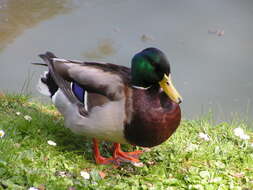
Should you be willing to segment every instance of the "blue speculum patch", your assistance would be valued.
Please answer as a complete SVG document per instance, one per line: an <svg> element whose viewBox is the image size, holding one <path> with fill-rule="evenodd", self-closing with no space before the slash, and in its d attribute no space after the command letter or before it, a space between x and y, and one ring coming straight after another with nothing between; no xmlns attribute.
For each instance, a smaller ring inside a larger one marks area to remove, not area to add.
<svg viewBox="0 0 253 190"><path fill-rule="evenodd" d="M75 95L80 102L84 102L84 96L85 90L79 85L77 83L73 82L72 85L72 90Z"/></svg>

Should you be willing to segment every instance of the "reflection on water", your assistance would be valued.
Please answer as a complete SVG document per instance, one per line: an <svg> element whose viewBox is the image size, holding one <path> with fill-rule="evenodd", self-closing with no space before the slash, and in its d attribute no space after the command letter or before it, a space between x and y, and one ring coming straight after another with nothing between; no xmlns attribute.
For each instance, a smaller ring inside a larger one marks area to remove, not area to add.
<svg viewBox="0 0 253 190"><path fill-rule="evenodd" d="M38 23L44 20L48 19L57 14L67 12L74 7L69 6L70 4L70 0L1 0L0 3L0 51L12 41L26 29L32 27Z"/></svg>
<svg viewBox="0 0 253 190"><path fill-rule="evenodd" d="M108 56L111 56L115 54L116 53L116 49L114 41L111 39L107 39L99 41L97 47L94 49L86 51L88 52L83 53L83 55L85 58L94 59L102 59Z"/></svg>

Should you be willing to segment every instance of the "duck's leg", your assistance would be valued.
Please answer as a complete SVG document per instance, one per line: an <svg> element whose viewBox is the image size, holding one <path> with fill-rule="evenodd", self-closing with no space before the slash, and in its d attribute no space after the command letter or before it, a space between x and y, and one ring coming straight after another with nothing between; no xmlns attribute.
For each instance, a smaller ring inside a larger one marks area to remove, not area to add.
<svg viewBox="0 0 253 190"><path fill-rule="evenodd" d="M113 158L106 158L102 156L101 155L99 149L99 141L97 139L93 138L93 152L95 160L97 164L112 164L113 162Z"/></svg>
<svg viewBox="0 0 253 190"><path fill-rule="evenodd" d="M135 162L140 162L140 160L138 158L143 151L139 150L132 152L123 152L121 149L121 145L118 143L114 143L114 148L113 157L115 160L119 160L123 161L137 163Z"/></svg>

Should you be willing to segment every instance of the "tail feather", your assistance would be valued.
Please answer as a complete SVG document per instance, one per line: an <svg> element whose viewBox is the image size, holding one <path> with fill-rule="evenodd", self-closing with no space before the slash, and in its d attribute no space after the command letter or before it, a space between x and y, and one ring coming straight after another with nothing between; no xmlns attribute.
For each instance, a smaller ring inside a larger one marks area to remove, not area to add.
<svg viewBox="0 0 253 190"><path fill-rule="evenodd" d="M53 53L49 52L44 53L46 54L41 54L39 55L48 66L49 70L49 75L46 80L51 80L45 82L43 83L47 83L48 87L48 83L51 82L52 79L53 83L57 86L57 89L60 88L69 100L70 102L74 104L78 104L79 102L79 101L73 93L70 87L70 82L63 79L61 75L55 70L54 61L57 58ZM55 90L53 89L51 88L49 87L49 90L51 90L52 89L52 92L50 91L51 92L55 93Z"/></svg>
<svg viewBox="0 0 253 190"><path fill-rule="evenodd" d="M48 73L49 72L45 71L44 76L43 74L39 80L38 84L37 85L37 90L42 94L49 97L52 97L50 92L49 89L48 85L46 84L44 80L46 76Z"/></svg>
<svg viewBox="0 0 253 190"><path fill-rule="evenodd" d="M50 71L46 71L43 76L42 75L37 86L37 89L41 94L52 97L57 91L58 89L59 88L51 74L50 69L48 70ZM50 63L54 57L55 59L56 57L53 53L49 52L44 53L46 54L40 54L39 57L41 57L43 59L44 63L33 63L31 64L38 65L46 66L50 67L51 66Z"/></svg>
<svg viewBox="0 0 253 190"><path fill-rule="evenodd" d="M37 89L41 94L51 97L56 93L58 89L58 85L55 82L49 71L46 71L43 76L42 75L38 83L37 88Z"/></svg>
<svg viewBox="0 0 253 190"><path fill-rule="evenodd" d="M32 63L30 64L42 66L47 66L47 64L43 63Z"/></svg>
<svg viewBox="0 0 253 190"><path fill-rule="evenodd" d="M44 61L46 59L51 60L49 59L58 58L51 52L47 52L44 54L39 54L39 58L40 56Z"/></svg>
<svg viewBox="0 0 253 190"><path fill-rule="evenodd" d="M53 53L48 51L48 52L45 53L45 55L49 58L57 58Z"/></svg>
<svg viewBox="0 0 253 190"><path fill-rule="evenodd" d="M87 94L87 93L83 88L79 86L73 87L74 89L70 87L74 85L70 82L66 80L58 73L57 72L54 67L54 62L57 58L54 54L50 52L46 52L45 54L41 54L38 56L43 59L44 63L35 63L35 65L41 65L45 66L46 65L48 67L49 71L45 72L43 76L41 77L38 85L37 88L39 92L47 96L50 96L53 100L54 102L54 96L56 92L60 89L65 95L71 103L76 105L78 108L80 114L86 117L88 113Z"/></svg>

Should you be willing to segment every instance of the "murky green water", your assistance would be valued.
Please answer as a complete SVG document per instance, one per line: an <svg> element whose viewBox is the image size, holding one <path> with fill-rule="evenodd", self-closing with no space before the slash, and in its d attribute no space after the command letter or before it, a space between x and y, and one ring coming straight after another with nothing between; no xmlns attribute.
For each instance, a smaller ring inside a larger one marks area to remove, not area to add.
<svg viewBox="0 0 253 190"><path fill-rule="evenodd" d="M73 8L70 4L66 6L69 1L67 0L53 0L55 1L47 0L0 0L0 26L1 24L0 33L0 50L2 50L16 38L21 35L26 29L34 27L37 24L44 20L47 20L60 13L65 13Z"/></svg>
<svg viewBox="0 0 253 190"><path fill-rule="evenodd" d="M207 112L211 108L215 113L216 118L223 119L233 118L236 113L251 118L253 114L253 36L253 0L215 0L211 1L205 0L192 0L168 1L160 0L155 1L149 0L129 0L125 1L111 0L16 0L0 0L0 89L4 91L11 91L20 92L22 88L32 92L37 99L38 95L35 86L39 73L44 69L31 66L30 62L39 61L37 54L50 50L60 57L72 59L105 61L128 66L132 56L141 49L151 46L159 47L167 54L171 62L174 82L184 99L182 106L185 118L191 118Z"/></svg>

